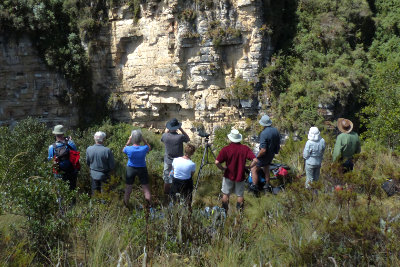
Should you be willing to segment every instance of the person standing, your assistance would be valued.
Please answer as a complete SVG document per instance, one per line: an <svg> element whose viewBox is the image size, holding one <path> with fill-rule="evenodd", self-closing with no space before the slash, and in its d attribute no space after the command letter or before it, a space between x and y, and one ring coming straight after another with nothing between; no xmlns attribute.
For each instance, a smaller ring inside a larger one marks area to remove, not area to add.
<svg viewBox="0 0 400 267"><path fill-rule="evenodd" d="M320 135L320 130L316 127L312 127L309 129L308 140L303 151L303 156L305 160L306 180L305 185L306 189L310 187L310 183L319 180L321 164L322 164L323 156L325 149L325 141Z"/></svg>
<svg viewBox="0 0 400 267"><path fill-rule="evenodd" d="M53 170L55 178L59 178L68 183L70 190L74 190L76 188L78 171L74 169L74 168L69 158L69 151L72 150L77 151L77 148L70 135L69 137L64 137L65 131L64 125L56 125L52 132L55 136L56 141L48 147L48 161L53 160Z"/></svg>
<svg viewBox="0 0 400 267"><path fill-rule="evenodd" d="M333 161L339 160L343 162L342 166L345 172L353 170L354 165L353 162L353 155L361 152L361 147L360 140L358 134L353 131L353 124L350 120L343 118L339 118L338 121L337 126L341 134L337 137L333 153Z"/></svg>
<svg viewBox="0 0 400 267"><path fill-rule="evenodd" d="M193 179L192 179L196 169L196 165L191 159L191 157L194 153L196 149L192 144L187 144L184 149L184 156L176 158L174 158L172 163L173 179L171 190L171 194L173 199L175 199L178 192L181 198L183 198L191 211L192 194L193 190Z"/></svg>
<svg viewBox="0 0 400 267"><path fill-rule="evenodd" d="M140 181L146 202L147 209L151 207L151 197L149 183L148 173L146 165L146 156L149 151L151 151L151 147L142 136L141 130L133 130L126 144L123 149L123 153L124 153L128 156L128 160L126 170L126 183L124 199L124 204L127 208L129 205L129 201L132 190L135 177L138 176ZM145 145L140 145L142 141Z"/></svg>
<svg viewBox="0 0 400 267"><path fill-rule="evenodd" d="M223 148L222 148L217 157L215 163L218 168L224 172L221 190L223 194L222 201L222 206L226 212L228 211L230 194L234 192L237 197L237 204L236 206L239 211L243 209L244 205L245 174L246 161L251 159L250 169L254 169L257 163L257 159L249 147L240 143L242 140L242 136L237 129L232 129L230 133L227 136L231 143ZM222 163L225 163L226 167L222 167Z"/></svg>
<svg viewBox="0 0 400 267"><path fill-rule="evenodd" d="M264 172L266 182L264 186L265 189L269 187L270 173L269 167L275 155L279 153L280 147L280 135L277 129L271 126L272 122L268 115L263 115L259 122L260 125L265 126L259 137L259 151L257 157L258 160L257 167L252 169L252 184L250 185L250 189L255 192L259 190L257 186L258 182L258 172L261 167Z"/></svg>
<svg viewBox="0 0 400 267"><path fill-rule="evenodd" d="M102 193L102 184L107 183L110 176L110 172L114 169L114 157L112 151L108 148L103 145L104 140L106 136L105 132L98 131L94 135L95 144L87 148L86 153L86 163L90 168L92 196L95 192Z"/></svg>
<svg viewBox="0 0 400 267"><path fill-rule="evenodd" d="M174 158L181 157L183 156L183 143L189 142L191 140L187 134L181 127L182 124L175 118L174 118L167 122L166 127L166 132L162 135L161 142L163 142L165 146L164 165L164 171L163 175L164 181L164 193L167 197L170 192L170 188L172 183L172 179L169 175L172 169L172 163ZM178 128L181 134L177 133Z"/></svg>

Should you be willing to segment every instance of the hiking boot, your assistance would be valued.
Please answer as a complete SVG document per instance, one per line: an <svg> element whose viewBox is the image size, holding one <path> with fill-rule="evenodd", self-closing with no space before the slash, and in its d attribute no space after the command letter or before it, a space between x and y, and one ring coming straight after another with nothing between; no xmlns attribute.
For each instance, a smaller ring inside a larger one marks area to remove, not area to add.
<svg viewBox="0 0 400 267"><path fill-rule="evenodd" d="M258 186L254 184L250 184L249 186L249 190L253 192L253 193L257 193L259 191Z"/></svg>
<svg viewBox="0 0 400 267"><path fill-rule="evenodd" d="M270 184L266 184L263 186L263 190L266 190L272 192L272 188Z"/></svg>

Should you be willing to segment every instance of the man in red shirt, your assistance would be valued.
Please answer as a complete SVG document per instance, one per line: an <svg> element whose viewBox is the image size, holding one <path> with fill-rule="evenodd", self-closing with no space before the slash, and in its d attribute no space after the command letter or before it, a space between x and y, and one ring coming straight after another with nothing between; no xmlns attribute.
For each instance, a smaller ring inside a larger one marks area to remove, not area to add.
<svg viewBox="0 0 400 267"><path fill-rule="evenodd" d="M244 202L245 172L246 160L252 160L249 169L254 168L257 163L257 159L249 147L240 143L242 140L242 136L237 129L232 129L228 137L231 142L229 145L222 148L217 157L215 163L218 168L224 171L224 175L221 190L223 194L222 205L226 212L228 211L229 201L229 196L233 191L237 196L237 209L242 211ZM220 164L225 162L226 166L225 168Z"/></svg>

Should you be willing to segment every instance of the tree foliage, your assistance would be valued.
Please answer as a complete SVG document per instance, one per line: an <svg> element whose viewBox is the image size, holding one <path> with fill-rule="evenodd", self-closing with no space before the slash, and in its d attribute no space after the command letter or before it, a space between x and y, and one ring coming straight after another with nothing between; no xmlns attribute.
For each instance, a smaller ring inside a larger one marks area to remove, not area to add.
<svg viewBox="0 0 400 267"><path fill-rule="evenodd" d="M400 148L400 49L399 45L400 39L400 35L399 31L400 23L400 1L390 0L392 1L376 1L375 4L377 10L376 21L377 28L376 37L371 46L369 53L372 71L370 86L364 96L367 104L362 111L362 121L367 129L363 136L371 139L380 141L392 148Z"/></svg>
<svg viewBox="0 0 400 267"><path fill-rule="evenodd" d="M287 130L298 130L305 131L311 126L316 125L321 126L324 118L319 108L334 105L338 115L343 115L343 110L348 110L359 101L360 93L365 90L368 80L364 70L367 65L367 56L365 51L369 44L367 24L370 23L372 14L366 1L308 1L298 1L296 14L297 18L297 32L293 39L291 47L277 51L277 55L273 58L271 66L262 71L266 81L266 90L273 101L272 106L276 114L281 120L280 126Z"/></svg>

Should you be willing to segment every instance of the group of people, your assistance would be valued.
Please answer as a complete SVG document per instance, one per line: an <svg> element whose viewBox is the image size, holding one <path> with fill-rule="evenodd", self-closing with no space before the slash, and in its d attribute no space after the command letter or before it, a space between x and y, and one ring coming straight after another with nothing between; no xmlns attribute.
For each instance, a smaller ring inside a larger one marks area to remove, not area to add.
<svg viewBox="0 0 400 267"><path fill-rule="evenodd" d="M361 146L358 134L353 131L353 124L350 120L343 118L339 118L338 121L337 126L340 132L336 140L332 157L334 161L342 161L343 172L347 172L353 170L354 165L353 160L354 155L361 152ZM305 187L309 189L311 183L319 180L321 166L326 145L325 140L321 137L319 129L316 127L311 127L308 134L308 140L303 151L303 156L305 160L305 164L306 178Z"/></svg>
<svg viewBox="0 0 400 267"><path fill-rule="evenodd" d="M260 125L264 127L259 137L259 150L256 156L248 146L241 144L242 136L238 130L232 129L227 136L231 143L221 149L215 161L216 165L223 173L221 192L222 192L222 206L227 212L229 205L229 197L233 192L237 197L237 209L242 210L244 206L245 174L245 169L250 169L252 176L252 183L249 190L258 191L259 172L261 168L264 172L266 182L265 186L269 187L270 174L269 167L275 155L279 153L281 139L278 130L272 126L272 121L268 115L263 115L259 121ZM161 139L165 146L163 179L165 199L176 199L177 194L186 201L190 209L193 187L193 177L197 165L190 159L196 149L194 145L188 143L190 139L186 132L181 128L182 124L175 118L167 122L166 130ZM126 168L126 184L123 204L128 207L134 181L138 176L146 201L146 206L151 208L151 197L146 160L147 153L151 151L151 147L143 137L140 130L133 130L130 135L122 151L126 154L128 160ZM107 182L115 165L112 151L103 145L106 134L100 131L94 134L95 144L86 149L86 163L90 168L92 195L96 192L101 192L103 183ZM68 182L71 189L76 188L77 171L71 164L65 151L78 149L70 137L64 137L65 131L63 125L56 125L53 131L56 140L54 144L50 145L48 151L48 159L53 160L57 166L55 176ZM358 135L353 131L353 123L349 120L341 118L338 121L338 129L342 132L337 138L333 154L333 160L341 160L346 171L353 169L353 155L360 152L360 141ZM306 180L305 185L308 189L311 183L319 179L321 165L325 148L325 141L321 136L317 127L311 127L308 134L308 140L302 153L305 160Z"/></svg>

